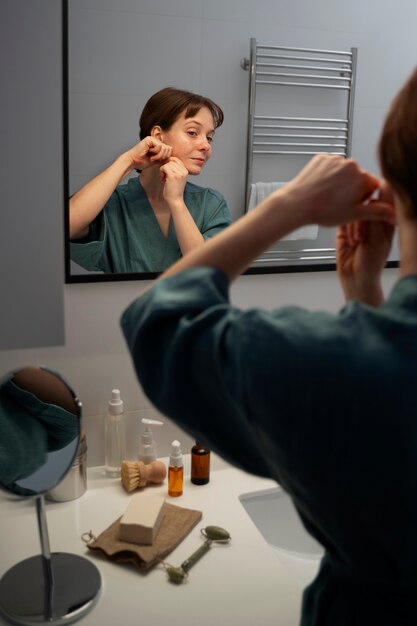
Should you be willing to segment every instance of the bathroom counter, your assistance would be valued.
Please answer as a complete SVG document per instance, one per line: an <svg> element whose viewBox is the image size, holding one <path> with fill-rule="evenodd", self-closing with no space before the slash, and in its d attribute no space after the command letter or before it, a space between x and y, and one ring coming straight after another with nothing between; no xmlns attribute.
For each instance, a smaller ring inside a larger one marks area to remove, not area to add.
<svg viewBox="0 0 417 626"><path fill-rule="evenodd" d="M79 622L86 626L126 626L136 623L148 626L161 626L165 623L184 626L219 626L245 626L278 624L282 626L298 626L302 591L314 576L319 562L288 555L269 546L239 501L240 494L277 487L273 481L253 476L227 465L213 454L210 483L201 487L190 483L190 455L184 455L184 494L178 498L167 497L167 484L145 488L144 493L166 495L166 502L202 511L202 520L165 560L178 566L204 542L199 530L208 525L217 525L229 530L232 539L229 545L215 546L190 570L188 580L179 586L170 584L162 565L143 573L131 565L115 564L87 548L81 539L81 534L91 530L97 536L126 510L130 497L123 489L119 480L106 477L103 468L88 468L88 491L79 499L64 503L46 502L46 510L51 552L68 552L85 556L98 567L102 578L101 595L95 607ZM35 509L33 501L14 501L2 497L0 501L0 530L2 538L0 552L0 577L17 562L40 552Z"/></svg>

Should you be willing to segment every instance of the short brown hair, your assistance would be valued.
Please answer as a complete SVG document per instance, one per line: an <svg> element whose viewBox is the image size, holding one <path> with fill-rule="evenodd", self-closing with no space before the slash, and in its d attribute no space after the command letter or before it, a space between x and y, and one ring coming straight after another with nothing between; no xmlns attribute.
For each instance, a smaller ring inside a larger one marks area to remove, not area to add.
<svg viewBox="0 0 417 626"><path fill-rule="evenodd" d="M383 176L388 181L404 203L408 216L417 219L417 67L395 97L385 120L379 144L379 158Z"/></svg>
<svg viewBox="0 0 417 626"><path fill-rule="evenodd" d="M153 127L157 125L161 127L165 131L169 130L179 116L185 111L185 118L192 117L202 108L205 107L210 110L214 121L214 128L219 127L223 123L224 115L222 109L210 99L204 96L171 87L167 87L157 92L147 101L139 119L140 135L141 140L150 134Z"/></svg>

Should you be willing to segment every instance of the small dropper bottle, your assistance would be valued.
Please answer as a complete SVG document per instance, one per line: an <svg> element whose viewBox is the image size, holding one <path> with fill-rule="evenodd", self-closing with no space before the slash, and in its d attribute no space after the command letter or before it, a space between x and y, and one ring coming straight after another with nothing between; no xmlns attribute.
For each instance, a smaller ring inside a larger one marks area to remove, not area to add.
<svg viewBox="0 0 417 626"><path fill-rule="evenodd" d="M108 404L108 411L105 420L105 472L108 477L119 477L121 473L121 464L126 455L125 427L124 412L124 408L119 389L113 389L111 393L111 398Z"/></svg>
<svg viewBox="0 0 417 626"><path fill-rule="evenodd" d="M168 495L172 497L177 497L182 495L183 491L183 465L181 448L179 440L174 440L171 445L171 452L168 471Z"/></svg>
<svg viewBox="0 0 417 626"><path fill-rule="evenodd" d="M198 485L203 485L208 483L210 478L210 449L197 441L191 450L191 483Z"/></svg>

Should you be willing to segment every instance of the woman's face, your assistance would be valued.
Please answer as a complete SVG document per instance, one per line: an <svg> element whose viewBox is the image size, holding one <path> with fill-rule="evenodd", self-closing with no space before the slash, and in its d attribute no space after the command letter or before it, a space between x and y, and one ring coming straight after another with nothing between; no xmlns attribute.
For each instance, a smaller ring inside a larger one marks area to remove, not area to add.
<svg viewBox="0 0 417 626"><path fill-rule="evenodd" d="M169 130L166 131L159 129L159 139L173 148L172 156L178 157L184 164L190 175L196 175L200 174L205 164L211 155L212 149L211 143L215 134L213 116L208 108L203 107L192 117L185 118L184 112L178 117Z"/></svg>

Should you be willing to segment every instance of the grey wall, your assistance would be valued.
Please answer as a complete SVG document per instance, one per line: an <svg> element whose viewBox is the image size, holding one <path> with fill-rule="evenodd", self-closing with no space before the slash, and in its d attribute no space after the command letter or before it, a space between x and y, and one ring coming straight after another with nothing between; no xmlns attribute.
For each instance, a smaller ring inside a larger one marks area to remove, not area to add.
<svg viewBox="0 0 417 626"><path fill-rule="evenodd" d="M63 293L62 278L64 265L63 254L63 151L61 6L57 0L2 0L0 7L0 75L1 97L0 134L1 165L0 172L1 198L0 236L0 274L1 294L0 317L0 349L64 344Z"/></svg>
<svg viewBox="0 0 417 626"><path fill-rule="evenodd" d="M181 1L163 0L118 0L118 11L108 10L110 0L84 0L85 9L104 41L111 36L102 24L115 21L114 36L122 47L128 47L138 32L132 25L145 26L146 59L135 56L135 72L144 77L143 98L162 86L170 83L170 72L180 68L184 78L182 85L208 94L223 104L227 121L216 137L215 152L203 183L216 187L225 193L232 207L239 207L243 196L246 112L239 102L246 103L248 77L239 66L240 58L247 54L250 37L254 36L267 43L281 42L285 45L342 48L359 47L359 59L353 152L365 167L375 168L375 143L384 113L392 95L417 61L417 43L414 32L417 15L417 5L411 0L350 1L332 0L261 0L255 3L242 0ZM116 386L121 389L129 413L130 455L136 454L138 411L150 406L136 382L118 325L121 310L146 286L143 282L65 285L66 347L0 352L0 371L29 362L43 363L60 370L77 391L84 405L85 423L89 445L89 464L102 463L102 418L111 389ZM342 305L342 296L334 272L241 277L232 288L234 303L241 307L260 306L268 308L290 302L314 309L325 308L336 312ZM125 98L116 95L109 111L99 117L106 121L103 135L107 140L120 141L120 119L130 116L129 131L121 138L127 148L136 132L138 107L125 106ZM87 147L76 174L80 182L88 172L90 160L96 162L98 154L103 163L109 158L108 147L101 144ZM169 423L157 435L160 454L168 454L170 440L177 436L186 448L192 442ZM100 108L100 85L88 96L86 83L82 98L91 100L91 120ZM387 270L384 275L384 286L387 291L395 280L395 270ZM106 58L107 72L117 72L121 69L116 60ZM69 0L77 7L82 0ZM161 66L165 68L162 76L158 73ZM99 73L97 80L106 78Z"/></svg>

